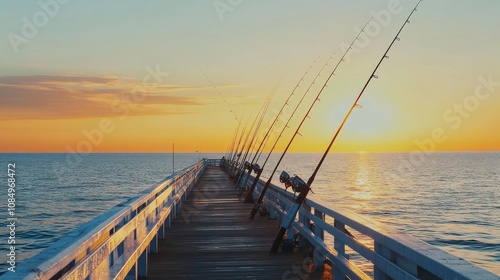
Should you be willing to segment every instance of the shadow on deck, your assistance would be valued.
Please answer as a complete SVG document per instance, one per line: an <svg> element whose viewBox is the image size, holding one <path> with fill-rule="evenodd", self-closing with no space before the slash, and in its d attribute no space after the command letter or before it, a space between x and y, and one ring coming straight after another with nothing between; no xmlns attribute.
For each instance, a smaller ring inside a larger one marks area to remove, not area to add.
<svg viewBox="0 0 500 280"><path fill-rule="evenodd" d="M242 203L237 196L234 184L228 180L225 173L217 167L209 166L198 182L184 204L180 213L165 234L165 239L159 241L159 253L149 255L148 266L148 279L332 279L329 271L321 271L310 273L311 264L308 252L281 253L273 254L268 253L278 229L278 220L272 220L267 217L257 217L252 221L248 220L251 204Z"/></svg>

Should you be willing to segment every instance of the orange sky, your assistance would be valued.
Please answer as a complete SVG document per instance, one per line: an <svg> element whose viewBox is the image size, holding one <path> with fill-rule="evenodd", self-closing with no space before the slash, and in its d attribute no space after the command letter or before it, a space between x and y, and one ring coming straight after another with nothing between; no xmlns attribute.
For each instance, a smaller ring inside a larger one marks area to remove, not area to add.
<svg viewBox="0 0 500 280"><path fill-rule="evenodd" d="M1 42L0 91L0 152L169 152L174 142L179 152L224 152L228 149L237 126L235 115L244 123L255 117L270 90L280 83L259 135L266 131L284 101L312 61L318 58L285 111L288 115L334 49L352 40L357 26L362 26L370 15L386 9L386 2L366 1L347 3L320 2L315 6L293 1L286 9L275 4L246 3L221 19L211 6L195 9L181 2L165 8L152 5L124 4L122 15L111 13L112 7L104 6L102 11L93 10L94 28L87 21L93 3L76 3L64 9L17 51L8 39ZM441 151L500 151L500 131L496 122L500 119L500 57L497 46L500 42L499 20L494 11L499 2L493 1L479 8L468 0L450 3L423 3L392 49L360 102L363 107L355 110L334 147L333 151L410 151L427 149ZM323 151L340 122L411 8L408 3L378 33L368 38L368 45L354 49L325 91L293 146L291 151ZM37 4L1 3L1 34L23 34L21 18L37 11ZM276 151L284 147L324 80L340 57L338 50L291 123ZM157 10L169 10L170 16L160 16ZM128 14L137 19L131 22L122 17ZM165 26L157 32L148 28Z"/></svg>

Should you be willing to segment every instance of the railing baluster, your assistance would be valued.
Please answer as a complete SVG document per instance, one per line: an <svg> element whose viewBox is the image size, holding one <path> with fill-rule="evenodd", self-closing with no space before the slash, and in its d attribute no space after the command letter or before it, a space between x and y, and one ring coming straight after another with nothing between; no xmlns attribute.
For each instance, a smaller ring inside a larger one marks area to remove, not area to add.
<svg viewBox="0 0 500 280"><path fill-rule="evenodd" d="M149 247L149 249L150 253L154 253L154 254L158 253L158 235L155 235L151 241Z"/></svg>
<svg viewBox="0 0 500 280"><path fill-rule="evenodd" d="M315 249L313 253L313 258L314 266L319 269L323 268L324 264L325 256L320 253L318 249ZM314 235L324 241L324 230L321 225L322 224L315 223L314 226ZM323 221L325 220L325 215L319 210L315 208L314 211L314 215L319 218Z"/></svg>
<svg viewBox="0 0 500 280"><path fill-rule="evenodd" d="M140 256L137 262L137 273L138 277L147 277L147 267L148 267L147 263L148 255L146 249Z"/></svg>
<svg viewBox="0 0 500 280"><path fill-rule="evenodd" d="M347 259L349 259L349 257L345 252L345 244L341 241L338 238L334 237L334 248L338 253L339 255L343 256ZM346 276L344 273L339 270L339 269L335 268L334 273L334 280L344 280ZM335 219L334 222L334 227L338 229L342 232L345 232L345 224Z"/></svg>
<svg viewBox="0 0 500 280"><path fill-rule="evenodd" d="M374 248L375 252L389 260L391 260L391 253L389 249L384 246L380 243L375 241L374 244ZM390 279L380 268L374 265L373 274L374 272L374 279L377 280L385 280Z"/></svg>
<svg viewBox="0 0 500 280"><path fill-rule="evenodd" d="M309 227L310 225L310 221L307 217L302 211L311 213L311 207L305 203L302 205L302 209L299 213L299 222L300 222L306 226ZM308 247L309 247L309 245L306 239L301 235L299 237L299 247L303 248Z"/></svg>

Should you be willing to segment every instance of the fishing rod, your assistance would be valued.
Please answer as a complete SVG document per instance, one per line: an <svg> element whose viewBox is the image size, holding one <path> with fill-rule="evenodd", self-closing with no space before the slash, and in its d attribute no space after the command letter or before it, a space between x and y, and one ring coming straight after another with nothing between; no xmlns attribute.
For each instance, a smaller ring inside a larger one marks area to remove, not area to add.
<svg viewBox="0 0 500 280"><path fill-rule="evenodd" d="M245 172L245 170L250 164L246 159L250 154L250 150L254 147L256 138L258 131L259 131L268 109L271 102L270 102L273 96L274 96L274 92L272 95L270 94L267 99L265 104L266 106L261 108L261 110L258 115L260 116L258 121L257 126L253 132L252 138L248 144L243 160L240 162L242 163L240 172L240 176L238 176L238 179L236 183L236 187L238 187L241 180Z"/></svg>
<svg viewBox="0 0 500 280"><path fill-rule="evenodd" d="M326 80L301 121L292 137L289 141L285 149L281 155L275 167L272 172L259 196L258 200L251 211L249 219L253 219L255 215L259 209L262 202L265 194L278 167L297 135L300 135L299 131L307 118L308 118L310 113L316 102L320 100L319 98L326 87L331 78L334 76L336 71L342 62L349 51L362 33L371 20L371 18L359 32L345 51L332 71ZM253 193L255 189L257 183L254 179L252 186L248 192L247 195L249 201L253 200ZM311 84L306 92L307 93L314 84L316 80L320 75L322 71L326 66L331 58L332 60L333 54L327 61L321 70L315 78Z"/></svg>
<svg viewBox="0 0 500 280"><path fill-rule="evenodd" d="M268 134L271 130L275 122L279 116L279 113L278 115L273 122L273 123L270 127L267 133L266 134L266 138ZM276 85L275 90L276 90L284 77L284 74L283 76L280 80L278 84ZM232 173L233 175L235 174L233 173ZM259 148L260 150L260 145Z"/></svg>
<svg viewBox="0 0 500 280"><path fill-rule="evenodd" d="M242 169L244 169L244 163L246 163L246 160L251 147L257 133L259 129L263 119L266 114L272 99L276 91L276 87L275 89L271 90L266 99L263 105L259 111L256 117L248 134L247 135L243 149L246 150L242 158L240 163L240 167L237 172L237 176L235 177L236 187L237 187L239 182L241 178ZM255 129L253 128L257 122L257 126ZM249 142L249 139L252 134L252 138Z"/></svg>
<svg viewBox="0 0 500 280"><path fill-rule="evenodd" d="M193 59L192 58L193 63L197 66L200 72L210 84L217 92L218 93L218 97L222 99L222 101L226 104L229 109L230 113L232 113L234 117L234 118L238 123L238 127L236 131L235 138L239 129L239 125L241 125L241 120L240 120L231 106L222 95L219 89L206 74L198 63ZM231 147L226 155L228 159L230 158L230 154L234 144L234 139L231 145ZM229 163L231 163L230 160Z"/></svg>
<svg viewBox="0 0 500 280"><path fill-rule="evenodd" d="M326 62L322 67L309 86L299 101L279 134L270 151L262 167L256 175L253 180L252 184L247 193L245 198L245 202L250 203L254 202L253 193L260 177L269 158L280 139L282 135L288 126L289 123L293 117L296 111L307 95L317 79L320 75L323 70L328 64L328 63L333 57L335 53L330 56ZM312 68L312 64L306 72ZM317 57L313 64L317 61ZM301 81L304 79L302 77Z"/></svg>
<svg viewBox="0 0 500 280"><path fill-rule="evenodd" d="M234 177L234 169L235 169L239 159L241 155L240 149L242 140L250 120L250 118L248 118L246 122L245 126L244 126L239 138L234 155L233 154L232 161L233 163L230 175L230 177Z"/></svg>
<svg viewBox="0 0 500 280"><path fill-rule="evenodd" d="M272 130L273 127L275 123L281 114L281 112L286 104L286 101L283 107L282 107L280 111L277 115L273 121L271 125L267 131L264 137L256 151L256 153L251 161L254 162L256 157L258 154L260 149L263 148L262 145L264 142L264 141ZM283 76L279 82L280 84L282 80L284 76L283 74ZM289 99L288 97L287 101Z"/></svg>
<svg viewBox="0 0 500 280"><path fill-rule="evenodd" d="M248 170L247 175L242 185L242 190L244 189L250 176L252 171L255 170L258 174L257 170L261 172L267 161L267 159L262 168L256 164L254 164L254 162L258 162L259 159L263 149L262 149L260 153L257 151L251 163L247 162L245 162L245 168ZM290 99L295 93L298 87L299 88L301 83L309 72L318 59L319 58L316 58L307 69L301 77L293 89L291 93L288 97L280 111L277 115L275 121L280 117L281 113L284 108L288 103ZM265 136L262 142L261 143L261 147L265 147L266 144L270 137L266 138ZM244 172L242 172L240 179L241 180L244 175ZM274 125L273 123L272 126Z"/></svg>
<svg viewBox="0 0 500 280"><path fill-rule="evenodd" d="M270 92L267 98L266 97L265 108L266 106L265 110L267 113L267 110L270 105L272 99L277 91L278 88L280 84L284 77L284 75L283 75L279 82L276 84ZM236 176L233 176L233 179L236 179ZM241 165L243 165L244 160L243 162L242 160ZM242 152L241 150L240 154Z"/></svg>
<svg viewBox="0 0 500 280"><path fill-rule="evenodd" d="M234 160L237 155L237 148L239 144L239 141L237 140L234 143L234 148L232 148L231 154L229 160L229 164L227 169L227 173L230 174L234 167ZM241 140L242 134L243 136L244 126L242 129L241 135L240 132L241 122L240 122L237 129L236 139L239 139ZM246 110L246 106L243 111L240 118L243 119L244 114Z"/></svg>
<svg viewBox="0 0 500 280"><path fill-rule="evenodd" d="M248 173L247 178L251 175L252 170L256 172L256 177L258 182L258 178L262 172L263 168L260 167L257 163L259 158L260 158L259 151L263 151L265 145L270 137L270 134L281 115L285 107L288 105L291 98L295 93L295 92L300 85L304 78L308 73L314 64L318 60L316 59L307 69L295 86L294 88L285 101L276 116L265 135L256 152L253 159L252 158L252 163L247 165ZM243 202L252 202L254 201L249 201L247 196ZM267 163L269 156L264 163L263 166ZM244 187L246 183L245 179L245 182Z"/></svg>
<svg viewBox="0 0 500 280"><path fill-rule="evenodd" d="M227 152L226 157L228 162L230 163L230 160L232 156L232 152L234 147L235 142L237 138L238 133L241 122L239 122L234 133L233 139L231 144Z"/></svg>
<svg viewBox="0 0 500 280"><path fill-rule="evenodd" d="M284 183L286 187L291 186L294 191L300 193L291 208L273 243L270 253L278 252L277 251L283 239L285 232L291 225L301 205L305 199L318 172L326 157L353 110L358 106L358 102L369 84L373 78L378 78L376 72L384 60L389 58L387 54L397 40L400 40L399 36L413 14L423 0L419 0L405 21L388 47L376 66L344 118L333 137L312 174L306 183L298 176L291 177L284 170L280 176L280 182Z"/></svg>
<svg viewBox="0 0 500 280"><path fill-rule="evenodd" d="M239 122L235 132L235 136L234 136L232 145L230 149L230 154L228 158L229 158L230 162L231 162L234 155L234 151L236 143L237 140L240 132L241 122Z"/></svg>
<svg viewBox="0 0 500 280"><path fill-rule="evenodd" d="M252 134L254 134L251 132L254 132L254 127L256 123L259 118L258 117L256 117L253 122L247 135L246 135L243 147L243 150L246 150L246 147L249 146L249 139ZM248 154L248 149L243 155L243 156L241 159L241 163L245 162L246 158ZM257 116L261 113L262 109L261 109L258 114ZM238 169L237 173L241 172ZM239 175L237 175L236 178L239 178ZM239 163L238 165L240 165ZM265 107L265 104L264 105Z"/></svg>

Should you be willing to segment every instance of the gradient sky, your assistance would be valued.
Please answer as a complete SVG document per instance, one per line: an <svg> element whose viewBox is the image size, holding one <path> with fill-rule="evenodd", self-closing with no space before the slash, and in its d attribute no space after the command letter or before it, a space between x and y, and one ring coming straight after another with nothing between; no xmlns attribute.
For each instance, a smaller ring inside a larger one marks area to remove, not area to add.
<svg viewBox="0 0 500 280"><path fill-rule="evenodd" d="M338 47L349 43L372 14L387 9L388 3L400 3L401 12L393 14L387 22L373 21L371 34L362 48L358 47L341 66L306 123L292 151L320 151L325 148L341 120L395 34L417 1L400 0L312 1L76 1L43 0L39 1L0 1L0 152L56 152L79 151L106 152L169 152L174 141L178 151L222 152L227 150L237 125L235 114L244 124L257 113L271 89L280 83L263 126L268 125L309 65L318 58L286 111L290 113L298 100L328 58ZM500 16L500 0L467 1L423 1L378 72L379 78L372 81L360 102L363 108L354 110L333 151L500 150ZM342 53L338 51L311 91L315 95ZM307 108L302 106L284 137L287 141ZM304 103L309 107L312 95Z"/></svg>

